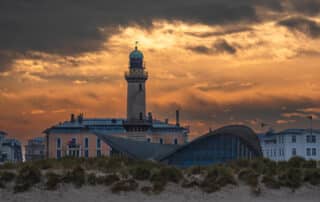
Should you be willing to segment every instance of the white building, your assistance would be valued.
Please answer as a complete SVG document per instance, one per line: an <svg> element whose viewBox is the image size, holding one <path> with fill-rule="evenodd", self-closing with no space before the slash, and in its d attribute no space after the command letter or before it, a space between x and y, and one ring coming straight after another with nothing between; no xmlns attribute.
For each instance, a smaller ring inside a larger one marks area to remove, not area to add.
<svg viewBox="0 0 320 202"><path fill-rule="evenodd" d="M320 160L320 130L300 129L288 129L280 132L276 132L270 131L265 134L259 136L262 150L264 157L277 161L289 160L291 157L298 156L308 159Z"/></svg>
<svg viewBox="0 0 320 202"><path fill-rule="evenodd" d="M14 139L6 139L7 133L0 131L0 163L11 162L15 163L16 162L21 162L22 160L21 144L18 140Z"/></svg>
<svg viewBox="0 0 320 202"><path fill-rule="evenodd" d="M43 137L38 137L28 140L28 144L26 145L25 146L25 159L26 161L35 160L40 160L45 158L45 138Z"/></svg>

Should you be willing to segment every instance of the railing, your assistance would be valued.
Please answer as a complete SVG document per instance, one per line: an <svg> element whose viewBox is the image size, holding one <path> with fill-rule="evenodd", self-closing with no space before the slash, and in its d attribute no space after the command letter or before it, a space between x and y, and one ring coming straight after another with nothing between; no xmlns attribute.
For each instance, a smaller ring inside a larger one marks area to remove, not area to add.
<svg viewBox="0 0 320 202"><path fill-rule="evenodd" d="M126 79L147 79L148 77L148 72L143 70L132 70L125 72L125 74L124 75Z"/></svg>

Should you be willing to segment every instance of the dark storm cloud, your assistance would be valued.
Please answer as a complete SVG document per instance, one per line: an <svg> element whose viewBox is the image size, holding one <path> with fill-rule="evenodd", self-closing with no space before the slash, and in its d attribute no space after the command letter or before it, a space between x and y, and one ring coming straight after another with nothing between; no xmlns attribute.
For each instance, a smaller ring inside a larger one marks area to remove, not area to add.
<svg viewBox="0 0 320 202"><path fill-rule="evenodd" d="M139 25L145 27L150 27L153 19L180 20L190 22L198 22L206 24L221 24L237 22L252 22L258 20L254 6L254 2L247 0L240 1L204 0L195 1L177 0L152 1L146 0L107 1L95 0L88 1L82 0L57 0L53 1L49 0L2 0L0 3L0 51L8 51L20 53L25 53L29 51L44 51L42 52L64 55L72 55L92 51L97 51L101 49L103 44L107 38L118 31L119 26L126 26L130 24ZM0 54L0 71L7 69L13 59L18 57L8 57L4 54Z"/></svg>
<svg viewBox="0 0 320 202"><path fill-rule="evenodd" d="M198 46L189 46L185 48L187 49L200 54L205 54L209 55L212 54L219 54L223 53L232 54L236 54L237 51L236 46L237 45L232 45L224 39L218 39L213 43L211 47L207 47L202 45Z"/></svg>
<svg viewBox="0 0 320 202"><path fill-rule="evenodd" d="M320 35L320 24L312 20L302 17L293 17L291 18L285 19L278 22L278 24L287 28L292 31L297 31L302 33L310 37L315 38L319 37Z"/></svg>
<svg viewBox="0 0 320 202"><path fill-rule="evenodd" d="M256 12L256 7L265 8L261 10L271 10L275 12L281 12L286 8L283 1L275 0L166 0L159 1L141 0L120 0L116 1L90 0L18 0L0 0L0 52L15 52L24 54L29 51L39 51L63 55L73 55L86 52L97 51L101 49L106 39L113 34L118 32L119 28L134 24L148 28L152 25L152 21L156 19L173 20L180 20L191 23L201 23L209 25L217 25L249 23L262 21L261 16ZM298 12L311 13L317 13L319 9L318 0L298 1L300 0L288 0L289 4ZM14 58L25 57L22 55L16 55L16 57L7 57L6 54L0 54L0 71L7 69Z"/></svg>
<svg viewBox="0 0 320 202"><path fill-rule="evenodd" d="M306 14L309 15L316 15L320 13L320 0L291 0L289 1L294 10L300 13Z"/></svg>

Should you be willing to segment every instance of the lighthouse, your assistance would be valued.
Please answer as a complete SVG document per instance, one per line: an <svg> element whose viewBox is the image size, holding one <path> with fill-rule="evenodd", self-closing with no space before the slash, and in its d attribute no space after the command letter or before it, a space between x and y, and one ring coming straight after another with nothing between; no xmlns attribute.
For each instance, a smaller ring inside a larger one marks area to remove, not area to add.
<svg viewBox="0 0 320 202"><path fill-rule="evenodd" d="M145 71L144 58L143 53L139 50L138 50L137 43L134 49L129 56L129 70L125 74L125 78L127 82L127 122L126 120L127 129L137 131L141 131L146 130L148 125L149 125L148 121L146 117L146 82L148 78L148 74L146 70Z"/></svg>

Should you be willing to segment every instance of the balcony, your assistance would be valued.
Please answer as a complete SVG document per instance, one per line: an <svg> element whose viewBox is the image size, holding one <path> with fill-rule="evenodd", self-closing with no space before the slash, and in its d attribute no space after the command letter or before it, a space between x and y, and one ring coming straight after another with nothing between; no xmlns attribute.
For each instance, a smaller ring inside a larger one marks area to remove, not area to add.
<svg viewBox="0 0 320 202"><path fill-rule="evenodd" d="M125 72L124 76L127 81L142 81L140 80L144 81L148 79L148 72L143 70L144 69L140 69L134 70L136 69L132 69L129 71Z"/></svg>

